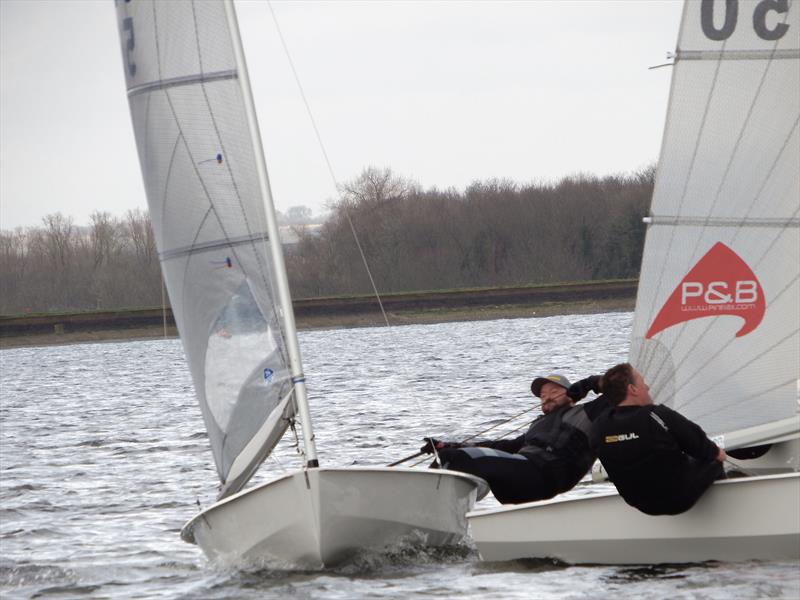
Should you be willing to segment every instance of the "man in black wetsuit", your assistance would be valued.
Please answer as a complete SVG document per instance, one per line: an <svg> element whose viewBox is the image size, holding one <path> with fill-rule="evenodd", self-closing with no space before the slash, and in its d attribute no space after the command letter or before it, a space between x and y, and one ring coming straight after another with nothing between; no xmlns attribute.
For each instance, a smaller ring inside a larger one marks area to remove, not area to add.
<svg viewBox="0 0 800 600"><path fill-rule="evenodd" d="M606 406L602 396L588 403L575 405L575 401L582 399L590 391L599 392L599 376L590 377L571 385L565 376L556 374L534 379L531 385L532 394L540 398L543 415L534 420L527 432L517 438L485 441L470 445L429 440L422 450L431 454L435 445L442 467L475 475L486 480L498 501L502 503L520 503L550 498L572 488L589 470L595 458L588 441L591 422Z"/></svg>
<svg viewBox="0 0 800 600"><path fill-rule="evenodd" d="M690 509L714 480L724 476L722 463L726 458L726 452L711 442L700 427L665 405L654 405L649 393L649 387L638 372L629 363L623 363L608 370L603 376L603 393L612 407L594 421L591 434L591 447L595 451L623 499L630 505L645 513L653 515L678 514Z"/></svg>

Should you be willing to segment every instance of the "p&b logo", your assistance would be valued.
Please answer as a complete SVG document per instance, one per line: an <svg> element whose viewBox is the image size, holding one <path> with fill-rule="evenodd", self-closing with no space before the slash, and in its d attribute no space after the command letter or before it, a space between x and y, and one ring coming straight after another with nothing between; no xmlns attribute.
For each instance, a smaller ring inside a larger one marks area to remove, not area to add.
<svg viewBox="0 0 800 600"><path fill-rule="evenodd" d="M687 274L671 294L659 312L645 335L646 340L676 324L698 318L726 315L738 316L744 319L744 324L736 334L737 338L754 330L762 320L766 307L763 290L753 271L736 253L723 243L717 242L697 263Z"/></svg>
<svg viewBox="0 0 800 600"><path fill-rule="evenodd" d="M727 281L713 281L708 283L706 288L702 282L694 282L684 281L681 285L681 306L688 306L694 298L702 298L708 305L731 304L752 304L758 299L758 282L754 280L735 281L735 288L731 290Z"/></svg>

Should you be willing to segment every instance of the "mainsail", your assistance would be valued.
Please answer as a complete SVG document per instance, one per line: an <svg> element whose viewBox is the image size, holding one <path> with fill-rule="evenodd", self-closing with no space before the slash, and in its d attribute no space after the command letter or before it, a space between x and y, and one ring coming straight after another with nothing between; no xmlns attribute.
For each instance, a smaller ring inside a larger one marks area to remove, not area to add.
<svg viewBox="0 0 800 600"><path fill-rule="evenodd" d="M171 306L181 337L210 440L224 496L240 489L282 436L294 411L292 378L273 271L266 210L272 210L267 186L260 185L257 161L240 78L244 76L238 66L231 22L223 2L180 0L116 0L129 102L148 202Z"/></svg>
<svg viewBox="0 0 800 600"><path fill-rule="evenodd" d="M655 401L666 403L700 424L713 436L758 428L763 440L797 426L800 355L800 237L800 2L783 0L704 0L685 4L676 55L668 113L644 253L633 330L630 360L651 384ZM740 442L759 442L756 434Z"/></svg>

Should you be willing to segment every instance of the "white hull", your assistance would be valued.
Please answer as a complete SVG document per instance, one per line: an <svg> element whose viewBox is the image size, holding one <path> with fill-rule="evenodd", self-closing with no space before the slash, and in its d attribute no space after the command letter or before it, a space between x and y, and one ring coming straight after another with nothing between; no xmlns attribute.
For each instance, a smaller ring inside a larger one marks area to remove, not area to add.
<svg viewBox="0 0 800 600"><path fill-rule="evenodd" d="M471 532L483 560L500 561L524 558L553 558L572 564L645 564L697 562L711 560L729 561L755 559L771 560L800 559L800 473L785 474L717 481L688 512L674 516L648 516L629 506L615 492L592 496L539 502L468 513Z"/></svg>
<svg viewBox="0 0 800 600"><path fill-rule="evenodd" d="M312 469L294 472L275 480L241 492L217 503L200 513L184 526L180 536L186 541L198 544L210 559L226 562L247 561L273 566L315 568L334 565L362 550L379 550L411 536L419 536L429 546L457 543L467 532L466 514L478 499L487 493L487 486L482 479L451 471L390 468L348 468L344 469Z"/></svg>

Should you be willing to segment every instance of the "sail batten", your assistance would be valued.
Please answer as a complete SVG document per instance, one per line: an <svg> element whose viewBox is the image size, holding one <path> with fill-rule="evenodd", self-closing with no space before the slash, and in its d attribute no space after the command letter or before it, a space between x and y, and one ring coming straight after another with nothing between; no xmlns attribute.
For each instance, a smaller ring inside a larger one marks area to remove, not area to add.
<svg viewBox="0 0 800 600"><path fill-rule="evenodd" d="M721 1L686 2L682 21L664 136L648 226L633 328L630 360L649 381L655 400L674 406L713 435L744 431L769 431L768 424L794 418L799 412L796 381L800 380L800 173L800 5L741 0Z"/></svg>
<svg viewBox="0 0 800 600"><path fill-rule="evenodd" d="M128 96L140 162L164 278L207 430L219 478L227 494L237 491L248 479L282 436L294 414L293 388L276 281L267 213L271 197L260 187L257 161L240 84L242 70L236 59L229 20L223 3L216 0L200 2L140 0L116 4Z"/></svg>
<svg viewBox="0 0 800 600"><path fill-rule="evenodd" d="M680 50L675 51L675 60L693 60L728 61L751 60L771 60L794 59L800 58L800 52L796 49L770 50L734 50L702 51Z"/></svg>
<svg viewBox="0 0 800 600"><path fill-rule="evenodd" d="M214 81L234 79L239 76L237 70L228 70L211 73L200 73L172 78L163 80L157 80L135 86L128 89L128 96L131 97L148 92L195 84L209 83Z"/></svg>
<svg viewBox="0 0 800 600"><path fill-rule="evenodd" d="M169 249L159 253L159 256L162 261L189 255L198 252L205 252L227 247L232 248L236 246L257 243L267 242L269 239L268 233L264 232L258 232L252 234L241 236L234 238L225 238L217 240L212 240L190 246L179 248Z"/></svg>
<svg viewBox="0 0 800 600"><path fill-rule="evenodd" d="M800 227L800 218L795 217L781 218L772 218L718 217L711 218L705 217L680 216L668 215L654 215L648 218L648 223L654 226L658 226L662 225L666 226L735 227L758 227L771 228Z"/></svg>

